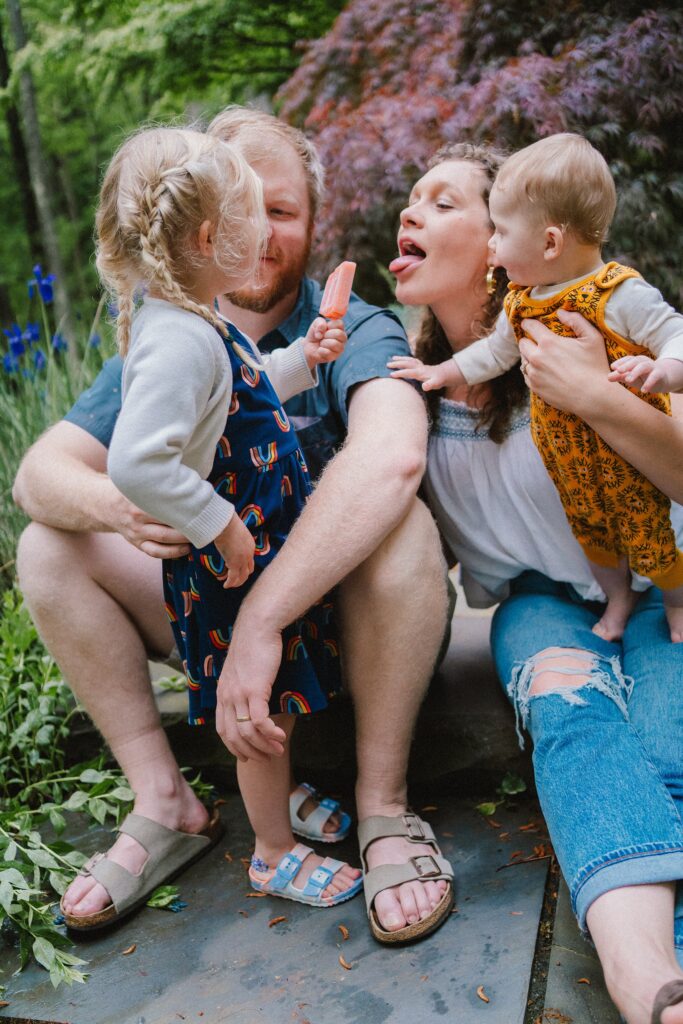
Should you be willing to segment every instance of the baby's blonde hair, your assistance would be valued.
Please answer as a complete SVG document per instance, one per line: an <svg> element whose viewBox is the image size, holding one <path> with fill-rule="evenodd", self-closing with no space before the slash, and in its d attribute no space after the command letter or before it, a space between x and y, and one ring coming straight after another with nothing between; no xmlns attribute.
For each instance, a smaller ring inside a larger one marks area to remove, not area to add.
<svg viewBox="0 0 683 1024"><path fill-rule="evenodd" d="M129 346L135 291L141 287L151 287L164 298L208 320L225 336L226 328L212 307L195 302L186 292L187 274L205 264L195 245L200 226L207 220L211 223L215 264L228 274L247 278L255 274L267 239L267 227L260 179L235 149L215 138L190 129L155 127L140 130L125 141L114 156L104 177L96 219L97 237L97 267L104 284L112 293L118 305L117 334L119 349L124 356Z"/></svg>
<svg viewBox="0 0 683 1024"><path fill-rule="evenodd" d="M512 204L531 205L539 220L557 225L570 232L583 244L600 246L606 241L616 206L616 189L608 165L600 153L582 136L572 133L561 133L544 138L513 154L503 163L495 181L495 186Z"/></svg>

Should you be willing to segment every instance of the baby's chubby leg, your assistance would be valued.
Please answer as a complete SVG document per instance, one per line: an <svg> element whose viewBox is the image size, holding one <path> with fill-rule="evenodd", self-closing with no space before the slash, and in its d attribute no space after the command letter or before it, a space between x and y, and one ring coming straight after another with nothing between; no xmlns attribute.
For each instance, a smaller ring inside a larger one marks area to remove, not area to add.
<svg viewBox="0 0 683 1024"><path fill-rule="evenodd" d="M665 610L666 615L669 626L672 642L677 643L683 642L683 585L679 587L662 591Z"/></svg>
<svg viewBox="0 0 683 1024"><path fill-rule="evenodd" d="M298 842L292 834L289 811L290 779L290 743L296 715L273 715L274 722L287 733L284 753L281 757L271 756L266 761L258 762L252 759L237 763L238 782L250 822L255 834L255 845L252 868L260 880L265 880L275 869L283 856L292 850ZM333 897L350 888L360 876L360 870L346 865L334 875L329 885L321 894L325 897ZM306 859L293 881L296 888L303 889L311 873L322 864L324 858L311 854Z"/></svg>
<svg viewBox="0 0 683 1024"><path fill-rule="evenodd" d="M607 596L607 605L603 615L593 628L593 632L611 643L621 638L625 627L638 598L638 594L630 589L630 571L627 560L624 556L615 567L605 567L590 561L591 568L596 579ZM680 624L683 628L683 616Z"/></svg>

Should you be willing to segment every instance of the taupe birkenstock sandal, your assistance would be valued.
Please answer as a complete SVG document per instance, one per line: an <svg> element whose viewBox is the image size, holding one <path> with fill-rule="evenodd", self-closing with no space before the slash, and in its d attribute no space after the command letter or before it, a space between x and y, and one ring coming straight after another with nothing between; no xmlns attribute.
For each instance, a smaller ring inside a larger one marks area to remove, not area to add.
<svg viewBox="0 0 683 1024"><path fill-rule="evenodd" d="M661 1019L661 1013L667 1008L683 1002L683 979L677 979L664 985L658 992L656 996L653 1008L651 1024L662 1024Z"/></svg>
<svg viewBox="0 0 683 1024"><path fill-rule="evenodd" d="M449 861L443 857L431 826L414 813L407 812L397 817L373 816L359 823L358 831L361 859L364 875L364 890L371 932L378 942L389 945L410 943L423 938L435 931L448 917L454 902L453 881L453 870ZM437 881L441 879L446 880L448 884L447 890L437 906L428 917L396 931L386 931L380 925L374 909L374 901L379 892L411 881ZM367 864L366 853L370 845L378 839L399 836L412 843L430 846L434 853L416 855L403 864L389 864L369 869Z"/></svg>
<svg viewBox="0 0 683 1024"><path fill-rule="evenodd" d="M168 828L144 816L132 813L127 816L117 830L134 838L148 853L147 859L139 874L133 874L101 853L97 853L86 862L79 874L92 877L107 890L112 903L100 911L86 916L72 915L65 911L62 898L60 909L68 928L76 932L89 932L107 927L123 919L145 903L153 891L160 885L170 881L209 851L225 833L218 811L214 810L210 821L203 831L197 834L190 834Z"/></svg>

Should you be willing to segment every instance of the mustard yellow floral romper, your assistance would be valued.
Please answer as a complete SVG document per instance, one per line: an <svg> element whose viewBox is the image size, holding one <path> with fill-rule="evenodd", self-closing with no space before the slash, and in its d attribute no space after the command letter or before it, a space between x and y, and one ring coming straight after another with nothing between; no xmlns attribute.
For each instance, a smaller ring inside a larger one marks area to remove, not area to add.
<svg viewBox="0 0 683 1024"><path fill-rule="evenodd" d="M570 526L589 560L599 565L616 568L620 556L626 556L631 569L665 590L683 585L683 553L677 549L675 536L670 521L670 501L654 485L616 453L583 421L573 414L556 409L532 393L531 400L532 435L549 473L560 495ZM625 355L652 354L649 350L626 339L610 329L605 322L605 307L613 289L628 278L641 276L631 268L611 261L597 272L548 299L531 299L530 289L511 284L505 302L505 311L519 341L524 335L520 322L528 317L539 320L556 334L570 337L572 332L562 324L556 314L558 309L572 310L581 314L599 329L604 339L610 363ZM670 400L667 394L648 394L629 388L643 400L670 416Z"/></svg>

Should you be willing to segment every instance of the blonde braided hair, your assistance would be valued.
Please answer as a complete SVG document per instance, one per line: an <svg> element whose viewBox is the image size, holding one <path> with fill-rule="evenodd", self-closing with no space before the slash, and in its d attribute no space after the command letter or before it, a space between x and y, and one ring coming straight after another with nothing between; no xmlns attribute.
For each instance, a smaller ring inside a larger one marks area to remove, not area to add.
<svg viewBox="0 0 683 1024"><path fill-rule="evenodd" d="M200 255L195 242L201 225L207 220L212 224L213 263L229 276L245 281L255 276L267 238L267 227L260 180L234 148L214 138L189 129L159 127L144 129L126 140L113 157L103 182L97 216L97 265L101 278L118 303L117 336L120 351L124 357L129 347L136 289L146 288L184 309L201 316L227 337L227 327L212 307L195 301L187 292L187 283L192 271L207 266L209 261Z"/></svg>

